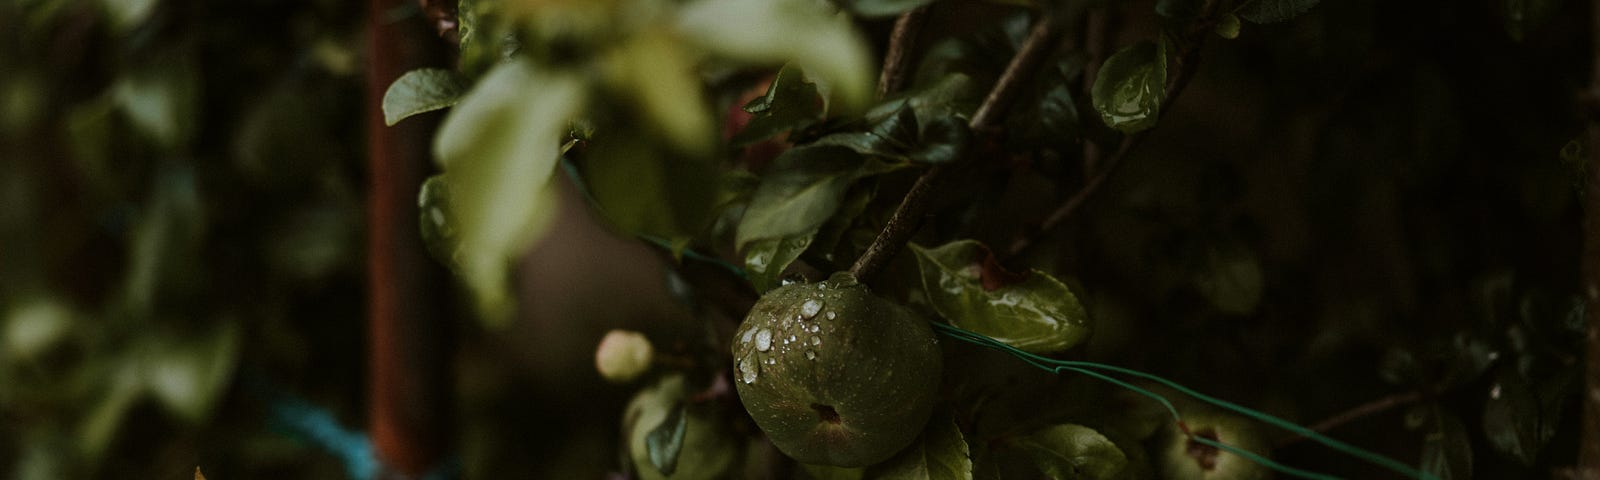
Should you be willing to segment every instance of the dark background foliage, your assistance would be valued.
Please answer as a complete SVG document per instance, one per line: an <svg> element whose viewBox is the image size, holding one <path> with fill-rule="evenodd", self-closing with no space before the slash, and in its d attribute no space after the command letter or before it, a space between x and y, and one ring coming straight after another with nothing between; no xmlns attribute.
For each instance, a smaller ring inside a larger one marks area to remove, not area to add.
<svg viewBox="0 0 1600 480"><path fill-rule="evenodd" d="M1045 270L1071 286L1096 323L1091 341L1066 355L1137 368L1308 425L1370 401L1395 397L1398 407L1338 426L1328 433L1410 463L1448 464L1460 478L1536 478L1575 462L1583 314L1578 295L1581 181L1586 148L1575 103L1589 68L1588 4L1561 0L1326 1L1291 22L1244 25L1237 39L1208 39L1193 82L1087 206L1006 264ZM14 0L0 4L0 348L0 473L13 478L174 478L201 464L213 478L333 478L350 468L336 454L273 423L278 394L292 394L354 430L364 422L363 119L361 5L336 1ZM593 371L594 344L612 327L645 331L661 351L700 356L704 322L731 315L673 297L704 273L616 232L563 177L555 226L518 266L519 320L504 330L483 329L460 307L458 451L469 477L589 478L624 469L619 416L634 387L604 384ZM1087 181L1077 137L1023 134L1026 123L1008 125L1012 142L944 192L917 242L932 247L959 237L1010 246ZM1002 390L982 406L985 421L1003 424L1027 417L1079 418L1075 405L1115 396L1078 378L1030 372L1008 357L955 345L950 376L981 375L973 391ZM930 58L939 38L983 35L1020 8L953 0L934 3L919 53ZM1159 6L1184 2L1114 1L1105 8L1112 50L1160 35ZM879 200L858 207L866 233L839 231L840 255L859 253L915 175L898 171L875 183ZM1271 436L1283 462L1358 479L1384 474L1305 442ZM1112 138L1084 94L1072 92L1070 130L1094 139ZM958 58L997 71L1015 47L993 33L977 56ZM812 251L791 271L817 278L850 262ZM772 451L752 447L745 474L791 474ZM858 22L880 47L892 19ZM718 106L732 105L749 85L727 81ZM397 9L391 19L423 25L420 9ZM917 268L908 251L888 271ZM1082 64L1055 71L1076 83Z"/></svg>

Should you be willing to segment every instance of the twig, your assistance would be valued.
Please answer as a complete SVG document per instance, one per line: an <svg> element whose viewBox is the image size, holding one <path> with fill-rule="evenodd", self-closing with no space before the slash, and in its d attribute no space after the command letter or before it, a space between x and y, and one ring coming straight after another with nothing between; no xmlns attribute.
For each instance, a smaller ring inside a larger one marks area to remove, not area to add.
<svg viewBox="0 0 1600 480"><path fill-rule="evenodd" d="M1099 69L1107 55L1106 49L1109 42L1109 9L1097 9L1087 13L1084 28L1084 49L1088 56L1083 72L1081 93L1086 96L1090 94ZM1083 173L1088 178L1095 172L1099 171L1104 153L1099 144L1087 140L1083 146Z"/></svg>
<svg viewBox="0 0 1600 480"><path fill-rule="evenodd" d="M1325 433L1350 422L1373 415L1385 412L1398 407L1414 403L1426 397L1425 392L1420 390L1391 395L1360 405L1325 419L1308 428L1319 433ZM1278 442L1274 448L1283 448L1297 443L1308 438L1300 435L1294 435Z"/></svg>
<svg viewBox="0 0 1600 480"><path fill-rule="evenodd" d="M1586 332L1586 388L1582 400L1584 406L1578 463L1579 473L1587 473L1589 478L1600 476L1600 118L1594 106L1600 95L1600 0L1593 0L1591 4L1591 48L1592 64L1591 81L1584 111L1588 114L1587 132L1590 161L1588 172L1588 183L1585 194L1585 232L1583 258L1583 289L1586 306L1587 327Z"/></svg>
<svg viewBox="0 0 1600 480"><path fill-rule="evenodd" d="M1080 190L1049 214L1032 234L1019 237L1007 251L1007 257L1015 257L1030 247L1045 233L1055 228L1065 221L1085 203L1118 168L1128 154L1145 139L1149 130L1126 135L1116 150L1088 180ZM1195 46L1181 54L1177 60L1177 74L1166 89L1162 103L1162 110L1168 109L1191 81L1198 66L1198 58L1199 47ZM1090 153L1086 148L1086 156Z"/></svg>
<svg viewBox="0 0 1600 480"><path fill-rule="evenodd" d="M1059 33L1058 22L1055 17L1047 15L1039 20L969 123L970 129L981 134L996 127L1021 90L1026 80L1032 77L1049 53L1054 51ZM876 273L898 252L915 232L929 201L930 195L950 165L943 164L932 167L917 179L880 233L850 269L856 277L864 279Z"/></svg>
<svg viewBox="0 0 1600 480"><path fill-rule="evenodd" d="M902 13L897 19L893 27L876 91L877 98L881 99L902 88L905 81L906 73L919 32L926 21L928 6L923 6Z"/></svg>

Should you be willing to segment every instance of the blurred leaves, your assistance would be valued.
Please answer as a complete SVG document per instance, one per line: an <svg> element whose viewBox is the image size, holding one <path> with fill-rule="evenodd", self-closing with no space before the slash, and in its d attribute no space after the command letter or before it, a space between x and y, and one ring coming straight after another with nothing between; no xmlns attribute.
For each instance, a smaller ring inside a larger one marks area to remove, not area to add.
<svg viewBox="0 0 1600 480"><path fill-rule="evenodd" d="M1207 249L1201 259L1201 267L1194 279L1195 285L1202 295L1221 311L1228 314L1241 315L1252 313L1260 302L1263 294L1264 284L1262 268L1254 252L1237 243L1227 243Z"/></svg>
<svg viewBox="0 0 1600 480"><path fill-rule="evenodd" d="M478 311L490 325L505 325L513 311L507 276L509 264L539 237L554 213L555 195L545 188L558 160L563 135L569 121L583 105L584 89L580 80L566 74L544 71L519 60L497 65L463 98L441 125L433 147L451 194L452 217L458 221L461 249L458 258L460 273L473 293Z"/></svg>
<svg viewBox="0 0 1600 480"><path fill-rule="evenodd" d="M863 17L873 18L893 16L915 8L930 4L934 0L836 0L851 12Z"/></svg>
<svg viewBox="0 0 1600 480"><path fill-rule="evenodd" d="M161 53L125 73L111 89L112 96L130 122L161 147L171 149L186 145L194 136L199 123L201 86L198 69L189 53L180 50Z"/></svg>
<svg viewBox="0 0 1600 480"><path fill-rule="evenodd" d="M989 336L1030 353L1056 353L1071 348L1085 339L1090 331L1089 320L1085 311L1068 287L1041 271L1032 270L1020 275L1004 270L987 247L972 240L961 240L930 249L914 244L910 245L918 260L923 291L936 311L953 325Z"/></svg>
<svg viewBox="0 0 1600 480"><path fill-rule="evenodd" d="M1526 465L1532 465L1545 441L1554 433L1553 417L1545 415L1528 382L1520 376L1502 368L1490 386L1482 417L1482 425L1490 446Z"/></svg>
<svg viewBox="0 0 1600 480"><path fill-rule="evenodd" d="M1126 133L1132 133L1151 128L1156 124L1164 100L1167 74L1165 42L1147 42L1123 48L1105 61L1098 73L1091 90L1092 103L1106 125Z"/></svg>
<svg viewBox="0 0 1600 480"><path fill-rule="evenodd" d="M632 463L639 478L646 480L723 478L731 472L737 459L742 458L741 445L728 429L722 414L711 405L688 403L689 387L682 374L670 374L638 393L628 405L623 415L623 429Z"/></svg>
<svg viewBox="0 0 1600 480"><path fill-rule="evenodd" d="M456 73L450 70L431 68L425 68L407 72L389 86L382 101L382 107L387 125L393 125L403 119L421 113L447 108L458 102L466 88Z"/></svg>
<svg viewBox="0 0 1600 480"><path fill-rule="evenodd" d="M679 30L690 40L706 51L734 60L760 64L778 64L790 62L803 69L829 102L829 110L853 111L865 106L872 96L875 68L866 42L851 24L848 16L830 13L824 3L807 0L696 0L685 5L680 13Z"/></svg>

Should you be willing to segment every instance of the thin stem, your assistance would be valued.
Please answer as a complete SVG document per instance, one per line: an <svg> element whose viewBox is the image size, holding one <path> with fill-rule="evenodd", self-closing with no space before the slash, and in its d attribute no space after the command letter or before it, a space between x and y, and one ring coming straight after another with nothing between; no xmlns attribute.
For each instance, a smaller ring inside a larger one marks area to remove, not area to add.
<svg viewBox="0 0 1600 480"><path fill-rule="evenodd" d="M1394 394L1365 403L1325 419L1309 427L1313 431L1320 433L1326 433L1347 423L1391 410L1398 407L1413 404L1427 396L1421 390L1409 392ZM1278 442L1274 448L1285 448L1308 438L1303 435L1294 435Z"/></svg>
<svg viewBox="0 0 1600 480"><path fill-rule="evenodd" d="M1050 213L1032 234L1019 237L1007 250L1007 257L1015 257L1034 245L1039 237L1059 226L1071 217L1105 182L1118 168L1129 153L1147 137L1149 129L1124 136L1116 151L1105 160L1103 165L1089 178L1081 189ZM1198 46L1179 56L1177 62L1177 74L1167 87L1162 104L1162 110L1169 108L1191 81L1198 66ZM1092 152L1086 149L1086 155Z"/></svg>
<svg viewBox="0 0 1600 480"><path fill-rule="evenodd" d="M1039 20L969 123L970 130L981 133L996 127L1021 91L1023 86L1055 48L1059 35L1058 20L1048 14ZM943 164L932 167L917 179L880 233L849 271L858 278L865 279L876 273L899 251L915 232L928 205L931 195L950 166Z"/></svg>
<svg viewBox="0 0 1600 480"><path fill-rule="evenodd" d="M894 92L900 90L905 82L906 73L918 35L926 21L928 6L923 6L904 12L897 18L890 36L888 49L886 53L877 88L876 97L881 99Z"/></svg>

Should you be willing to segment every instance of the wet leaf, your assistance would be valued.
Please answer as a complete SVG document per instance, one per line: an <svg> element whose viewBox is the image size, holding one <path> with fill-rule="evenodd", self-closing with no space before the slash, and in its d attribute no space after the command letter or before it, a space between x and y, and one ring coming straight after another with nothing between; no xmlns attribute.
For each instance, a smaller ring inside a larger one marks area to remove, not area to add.
<svg viewBox="0 0 1600 480"><path fill-rule="evenodd" d="M1091 89L1091 101L1106 125L1126 133L1132 133L1153 127L1157 121L1164 98L1167 76L1164 43L1156 42L1142 42L1122 49L1104 62Z"/></svg>
<svg viewBox="0 0 1600 480"><path fill-rule="evenodd" d="M1012 274L997 266L989 249L976 241L962 240L931 249L912 244L921 272L922 287L937 312L954 325L995 338L1017 348L1034 353L1055 353L1071 348L1086 338L1090 330L1087 314L1075 296L1065 285L1043 272L1034 269L1023 275Z"/></svg>
<svg viewBox="0 0 1600 480"><path fill-rule="evenodd" d="M498 64L469 92L445 119L434 141L435 158L445 171L444 178L451 193L452 217L459 222L460 252L457 257L462 278L473 293L477 310L491 326L509 321L513 297L508 293L508 265L539 237L554 214L556 197L546 186L557 161L568 122L583 104L584 90L582 81L566 74L540 71L520 60Z"/></svg>
<svg viewBox="0 0 1600 480"><path fill-rule="evenodd" d="M849 186L865 163L861 155L849 149L836 146L809 146L789 150L775 160L773 165L753 194L737 232L737 243L741 246L758 239L791 236L815 229L827 220L836 210Z"/></svg>
<svg viewBox="0 0 1600 480"><path fill-rule="evenodd" d="M1433 475L1440 480L1467 480L1471 478L1473 461L1471 447L1466 430L1461 421L1452 414L1435 407L1433 411L1433 422L1424 440L1421 457L1421 471Z"/></svg>
<svg viewBox="0 0 1600 480"><path fill-rule="evenodd" d="M1113 441L1091 428L1073 424L1063 424L1045 428L1007 443L1008 447L1016 448L1028 454L1045 474L1053 478L1068 479L1114 479L1128 464L1128 458Z"/></svg>
<svg viewBox="0 0 1600 480"><path fill-rule="evenodd" d="M782 133L807 127L821 121L823 117L822 100L817 91L816 85L806 80L800 68L793 66L784 66L769 86L766 94L753 100L742 108L753 115L749 123L730 140L733 146L743 146L770 138Z"/></svg>
<svg viewBox="0 0 1600 480"><path fill-rule="evenodd" d="M758 292L764 292L780 286L783 271L809 247L817 233L816 229L799 235L769 238L753 241L745 247L745 266L751 282Z"/></svg>
<svg viewBox="0 0 1600 480"><path fill-rule="evenodd" d="M646 435L645 441L650 462L663 475L671 476L676 470L683 446L687 425L687 415L685 415L685 405L681 405L671 409L665 419Z"/></svg>
<svg viewBox="0 0 1600 480"><path fill-rule="evenodd" d="M1257 23L1273 23L1287 21L1302 15L1318 4L1321 0L1254 0L1245 3L1236 13L1245 19Z"/></svg>
<svg viewBox="0 0 1600 480"><path fill-rule="evenodd" d="M866 477L875 480L969 480L973 478L969 447L953 419L945 415L936 415L929 423L919 438L911 445L888 460L868 469Z"/></svg>
<svg viewBox="0 0 1600 480"><path fill-rule="evenodd" d="M446 69L424 68L407 72L391 84L385 93L382 104L386 124L391 126L408 117L418 114L450 107L456 104L466 89L462 82L455 72Z"/></svg>
<svg viewBox="0 0 1600 480"><path fill-rule="evenodd" d="M893 16L915 8L930 4L934 0L842 0L837 2L853 13L861 17L874 18Z"/></svg>

